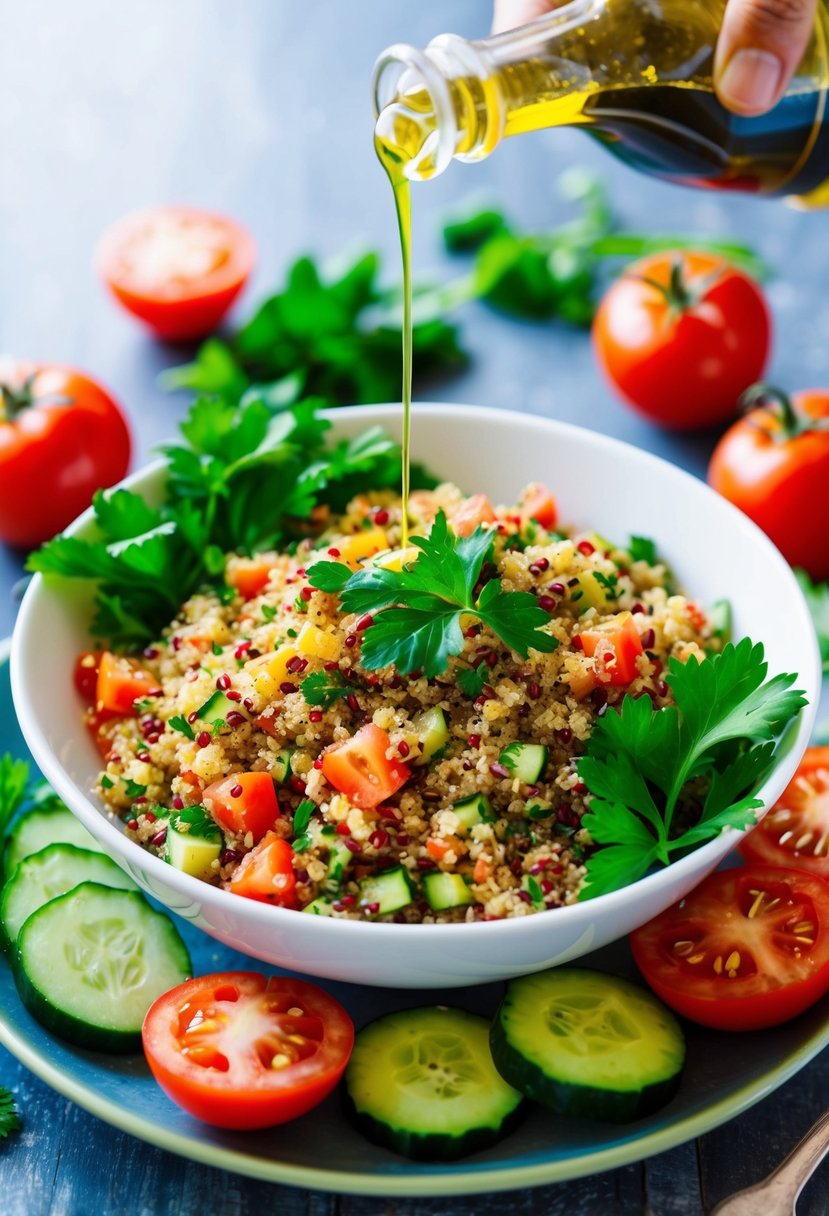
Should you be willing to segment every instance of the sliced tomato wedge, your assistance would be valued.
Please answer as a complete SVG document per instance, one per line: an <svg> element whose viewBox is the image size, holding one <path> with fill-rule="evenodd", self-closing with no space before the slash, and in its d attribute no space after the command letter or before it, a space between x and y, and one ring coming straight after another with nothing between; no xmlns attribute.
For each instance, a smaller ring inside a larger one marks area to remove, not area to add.
<svg viewBox="0 0 829 1216"><path fill-rule="evenodd" d="M328 749L322 756L322 772L331 785L346 796L354 806L364 809L374 808L401 788L411 775L411 768L398 760L388 758L386 754L392 747L388 733L370 722L358 730L353 737Z"/></svg>
<svg viewBox="0 0 829 1216"><path fill-rule="evenodd" d="M135 715L134 702L139 699L160 695L162 690L156 677L143 669L139 660L105 651L101 654L96 687L96 708L100 711L105 709L124 716Z"/></svg>
<svg viewBox="0 0 829 1216"><path fill-rule="evenodd" d="M165 1093L186 1111L209 1124L232 1129L264 1128L289 1121L316 1107L336 1086L348 1061L354 1041L354 1027L344 1008L321 988L299 979L239 971L220 973L191 979L160 997L149 1009L143 1025L143 1046L151 1071Z"/></svg>
<svg viewBox="0 0 829 1216"><path fill-rule="evenodd" d="M192 207L164 206L129 215L112 226L103 236L96 257L97 269L107 286L125 308L165 339L176 341L204 337L215 329L250 275L255 259L255 244L245 229L230 218Z"/></svg>
<svg viewBox="0 0 829 1216"><path fill-rule="evenodd" d="M789 785L779 800L758 825L740 842L739 851L746 861L793 867L819 874L822 878L829 879L829 746L809 748Z"/></svg>
<svg viewBox="0 0 829 1216"><path fill-rule="evenodd" d="M270 831L242 860L230 883L230 892L259 901L290 908L297 908L296 880L293 864L293 850L291 845Z"/></svg>
<svg viewBox="0 0 829 1216"><path fill-rule="evenodd" d="M485 494L476 494L465 500L454 513L451 520L451 526L456 535L460 537L468 537L481 524L494 522L496 517L491 502Z"/></svg>
<svg viewBox="0 0 829 1216"><path fill-rule="evenodd" d="M749 1030L777 1025L798 1015L829 991L829 884L816 875L779 867L753 866L714 873L684 899L631 935L634 958L648 984L663 1001L683 1016L707 1026L728 1030Z"/></svg>
<svg viewBox="0 0 829 1216"><path fill-rule="evenodd" d="M643 653L643 647L639 633L631 617L628 617L618 629L606 632L586 631L579 635L583 651L589 658L599 654L603 658L605 667L610 677L608 682L613 685L626 686L634 680L638 673L636 658Z"/></svg>
<svg viewBox="0 0 829 1216"><path fill-rule="evenodd" d="M241 772L232 774L208 786L203 793L203 802L206 808L220 826L237 835L244 836L250 833L257 844L273 827L280 815L280 811L272 777L267 772Z"/></svg>
<svg viewBox="0 0 829 1216"><path fill-rule="evenodd" d="M556 501L551 491L544 485L540 483L531 483L524 491L521 498L521 510L522 518L527 521L534 520L545 529L554 528L557 521L558 514Z"/></svg>

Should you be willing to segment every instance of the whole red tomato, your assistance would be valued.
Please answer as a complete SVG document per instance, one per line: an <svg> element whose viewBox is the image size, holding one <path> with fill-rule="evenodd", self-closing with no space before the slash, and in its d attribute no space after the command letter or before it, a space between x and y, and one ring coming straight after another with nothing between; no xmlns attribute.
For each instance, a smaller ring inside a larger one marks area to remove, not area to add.
<svg viewBox="0 0 829 1216"><path fill-rule="evenodd" d="M118 404L100 385L82 373L63 366L27 363L0 357L0 541L29 549L56 535L89 505L95 491L120 481L128 469L130 454L130 434Z"/></svg>
<svg viewBox="0 0 829 1216"><path fill-rule="evenodd" d="M770 351L771 317L762 291L750 277L713 254L698 252L668 252L651 256L632 265L607 291L597 311L593 327L594 345L600 366L623 399L655 423L671 429L697 429L724 422L735 414L741 394L762 375Z"/></svg>
<svg viewBox="0 0 829 1216"><path fill-rule="evenodd" d="M103 280L122 305L163 338L174 341L199 338L213 332L250 275L255 259L255 244L245 229L229 217L190 207L163 206L130 215L114 224L103 236L96 255L97 268Z"/></svg>
<svg viewBox="0 0 829 1216"><path fill-rule="evenodd" d="M756 396L761 403L727 431L713 453L707 477L711 486L743 511L763 529L792 565L804 568L816 582L829 577L829 390L814 390L797 393L790 400L779 392L759 386Z"/></svg>

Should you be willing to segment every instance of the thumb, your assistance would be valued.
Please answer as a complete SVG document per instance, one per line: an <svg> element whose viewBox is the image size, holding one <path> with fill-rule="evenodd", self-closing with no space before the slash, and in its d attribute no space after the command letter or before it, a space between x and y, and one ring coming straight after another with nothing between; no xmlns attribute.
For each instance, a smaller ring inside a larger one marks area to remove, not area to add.
<svg viewBox="0 0 829 1216"><path fill-rule="evenodd" d="M779 101L805 53L815 22L818 0L729 0L717 46L715 61L715 85L718 96L726 107L741 115L759 115L770 109Z"/></svg>

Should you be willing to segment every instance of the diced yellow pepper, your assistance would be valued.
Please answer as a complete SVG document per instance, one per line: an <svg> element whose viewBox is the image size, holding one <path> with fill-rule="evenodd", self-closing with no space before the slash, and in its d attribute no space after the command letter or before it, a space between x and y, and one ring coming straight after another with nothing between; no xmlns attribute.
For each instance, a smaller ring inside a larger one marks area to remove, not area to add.
<svg viewBox="0 0 829 1216"><path fill-rule="evenodd" d="M367 559L373 556L382 550L390 548L386 532L381 527L370 527L336 542L336 546L340 552L339 560L353 570L359 569Z"/></svg>
<svg viewBox="0 0 829 1216"><path fill-rule="evenodd" d="M291 674L287 668L289 662L299 656L297 651L292 645L284 644L272 654L260 656L247 662L244 669L250 674L258 693L268 699L274 698L281 683L290 680Z"/></svg>
<svg viewBox="0 0 829 1216"><path fill-rule="evenodd" d="M340 653L340 643L334 635L325 631L308 621L303 626L296 640L296 649L303 655L329 660L334 660L338 658Z"/></svg>
<svg viewBox="0 0 829 1216"><path fill-rule="evenodd" d="M581 595L576 602L581 613L590 608L601 609L606 607L609 602L605 590L592 572L586 572L578 576L578 587L571 590L571 598L575 598L574 593L581 591Z"/></svg>
<svg viewBox="0 0 829 1216"><path fill-rule="evenodd" d="M370 564L375 567L400 573L404 565L415 563L421 551L413 545L409 547L381 552L371 559Z"/></svg>

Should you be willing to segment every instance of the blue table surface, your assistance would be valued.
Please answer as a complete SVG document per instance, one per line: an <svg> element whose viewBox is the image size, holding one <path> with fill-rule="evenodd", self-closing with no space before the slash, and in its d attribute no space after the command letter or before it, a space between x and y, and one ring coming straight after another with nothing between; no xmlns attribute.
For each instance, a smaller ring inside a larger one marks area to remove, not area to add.
<svg viewBox="0 0 829 1216"><path fill-rule="evenodd" d="M0 147L4 182L0 195L0 349L28 358L62 360L90 370L108 384L130 414L137 466L173 431L186 403L158 390L158 372L182 360L182 350L155 343L107 299L92 270L92 249L107 223L142 204L183 201L227 211L246 223L259 243L260 264L238 314L279 281L289 259L308 250L327 259L368 246L384 251L390 282L398 276L391 204L372 149L369 81L375 55L393 41L422 45L442 30L476 37L487 32L490 6L483 0L425 0L402 7L383 0L310 0L245 0L232 6L219 0L124 0L116 6L103 0L39 0L4 10L0 48ZM288 1216L501 1212L690 1216L769 1171L829 1102L829 1063L821 1057L779 1092L729 1126L659 1158L587 1180L501 1197L383 1203L275 1187L194 1166L114 1131L52 1093L0 1049L0 1083L14 1088L26 1116L25 1133L0 1147L0 1208L9 1216L84 1216L88 1213L254 1213L269 1205ZM601 171L623 223L646 232L695 231L747 239L780 273L768 286L777 329L770 378L792 388L827 382L829 375L829 249L825 217L745 199L688 192L632 174L573 130L509 140L486 164L452 167L442 178L416 191L415 268L438 281L457 270L439 248L440 220L447 210L475 197L500 200L520 225L542 228L566 214L556 194L556 177L574 163ZM626 439L703 475L715 436L673 436L657 431L616 402L601 383L586 335L556 324L519 325L472 304L459 315L472 364L464 374L429 389L431 399L474 402L567 419ZM12 629L22 556L0 548L0 637ZM826 1213L826 1171L803 1193L799 1213Z"/></svg>

